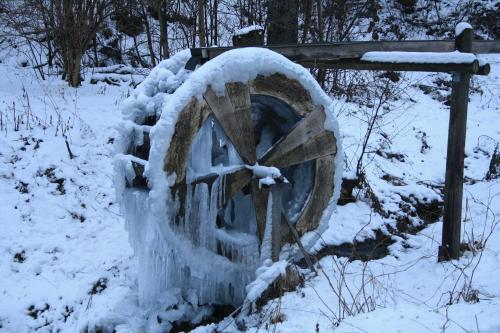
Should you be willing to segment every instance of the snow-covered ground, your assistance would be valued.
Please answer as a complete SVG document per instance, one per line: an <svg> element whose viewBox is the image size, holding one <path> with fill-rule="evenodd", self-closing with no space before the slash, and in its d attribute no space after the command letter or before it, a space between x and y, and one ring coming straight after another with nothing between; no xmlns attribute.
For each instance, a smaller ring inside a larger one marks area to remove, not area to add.
<svg viewBox="0 0 500 333"><path fill-rule="evenodd" d="M36 79L32 70L3 62L0 69L0 229L0 332L74 332L98 329L127 332L161 329L157 317L138 309L137 268L112 187L114 142L121 119L120 104L132 90L125 82L120 86L84 83L81 88L72 89L56 77L43 81ZM238 328L250 331L300 332L500 332L500 227L495 228L500 218L500 179L484 181L494 147L500 140L500 55L486 57L493 67L489 77L475 77L476 86L482 90L471 96L467 132L463 233L464 241L474 245L459 261L437 263L437 251L441 238L441 219L416 234L397 236L388 256L369 262L355 261L329 256L322 259L318 276L308 275L304 287L268 303L260 312L200 328L196 332L234 332ZM414 74L404 80L406 94L384 117L384 122L371 138L369 149L380 153L369 153L365 159L367 179L385 211L395 213L385 217L373 211L366 199L360 198L357 202L339 206L322 238L323 243L333 245L373 236L374 230L396 225L395 218L403 201L422 202L441 200L446 154L448 107L423 92L417 85L433 85L434 76ZM364 120L365 109L339 101L337 106L346 154L346 167L352 170L366 129ZM410 221L418 225L420 220L414 216Z"/></svg>

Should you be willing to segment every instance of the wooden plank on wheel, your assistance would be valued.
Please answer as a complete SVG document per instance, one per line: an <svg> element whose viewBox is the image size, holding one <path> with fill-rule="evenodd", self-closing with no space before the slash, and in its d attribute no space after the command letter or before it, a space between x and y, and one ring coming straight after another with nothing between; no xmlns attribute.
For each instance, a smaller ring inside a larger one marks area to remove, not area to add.
<svg viewBox="0 0 500 333"><path fill-rule="evenodd" d="M251 164L255 164L256 159L254 135L253 134L253 125L251 117L251 105L249 105L250 96L248 90L235 84L229 88L232 99L230 97L229 92L221 96L217 94L209 87L205 93L204 98L224 131L233 144L245 163Z"/></svg>
<svg viewBox="0 0 500 333"><path fill-rule="evenodd" d="M270 166L280 167L284 167L305 162L329 155L335 154L337 150L335 136L332 132L324 128L326 117L324 110L317 109L302 120L281 140L276 143L259 161L259 163Z"/></svg>

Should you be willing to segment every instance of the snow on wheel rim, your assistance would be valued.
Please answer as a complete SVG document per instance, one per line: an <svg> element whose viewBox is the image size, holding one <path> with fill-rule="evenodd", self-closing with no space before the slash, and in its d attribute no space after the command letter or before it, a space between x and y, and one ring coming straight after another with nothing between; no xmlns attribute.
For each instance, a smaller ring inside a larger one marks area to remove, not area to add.
<svg viewBox="0 0 500 333"><path fill-rule="evenodd" d="M302 216L308 217L295 223L301 235L310 230L324 227L338 197L341 173L341 153L337 123L333 115L331 102L307 70L268 50L251 48L227 52L197 69L167 101L162 110L161 118L151 130L151 149L146 171L150 187L149 201L158 235L152 240L163 244L147 244L162 250L154 252L163 257L160 272L167 275L164 287L179 287L188 290L196 290L199 303L212 302L238 305L244 299L244 287L253 279L256 262L227 263L227 258L207 254L206 248L194 246L175 230L180 217L185 213L185 209L179 213L181 198L177 189L186 178L189 153L193 139L209 116L213 115L220 123L225 115L216 113L228 106L236 107L253 96L261 95L283 101L303 118L289 133L304 133L308 131L321 134L319 139L304 144L297 139L303 136L294 134L282 140L290 147L298 147L299 155L315 161L315 183L312 195L303 209ZM222 125L233 143L239 148L239 153L245 165L254 165L257 160L255 148L245 143L246 136L231 133L230 126L239 126L238 130L248 134L248 121L235 122L222 120ZM290 152L277 145L260 159L263 164L287 166L298 163L290 159ZM334 138L335 147L323 147L319 145L325 137ZM211 189L204 186L192 195L206 196ZM202 285L210 285L214 291L208 294ZM217 274L218 270L231 270L231 274ZM243 95L243 101L237 101L234 97ZM195 243L202 244L207 241L197 239ZM198 259L202 257L210 259L203 262ZM234 94L234 90L247 93ZM319 186L320 182L328 186Z"/></svg>

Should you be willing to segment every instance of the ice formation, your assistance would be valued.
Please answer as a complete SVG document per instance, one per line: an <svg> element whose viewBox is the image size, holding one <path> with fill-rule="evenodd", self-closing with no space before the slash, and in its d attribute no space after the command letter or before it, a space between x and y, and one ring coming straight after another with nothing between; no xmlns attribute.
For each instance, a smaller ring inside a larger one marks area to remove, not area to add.
<svg viewBox="0 0 500 333"><path fill-rule="evenodd" d="M269 50L256 48L246 48L226 52L192 72L185 70L183 65L189 59L187 50L159 64L124 103L123 111L126 121L121 129L122 136L117 145L120 154L116 158L116 186L132 244L139 262L139 299L144 308L154 307L171 293L194 304L216 303L238 305L242 303L246 295L245 287L255 279L255 270L270 258L270 219L268 219L263 242L260 250L256 229L255 215L250 195L241 193L228 202L224 202L225 174L240 168L249 168L262 182L273 182L278 178L293 179L296 185L284 195L284 209L293 224L304 203L310 196L314 171L313 164L308 162L281 171L274 168L245 165L215 119L209 117L197 134L191 147L186 179L188 184L199 177L210 174L218 175L212 184L201 183L187 186L183 224L169 223L182 203L171 194L170 187L174 185L175 174L166 174L163 167L166 154L180 112L193 96L201 99L209 84L216 93L222 93L226 82L247 82L261 75L280 73L301 83L310 93L313 103L326 109L325 128L334 132L339 144L337 148L334 195L320 222L320 233L325 228L339 194L342 168L342 155L338 126L332 110L332 102L306 69ZM139 140L143 131L149 132L151 140L150 156L144 168L150 190L127 189L124 184L126 176L131 177L130 168L124 166L129 142ZM275 128L263 128L256 154L261 157L276 139L277 131L287 131L300 119L283 114ZM252 99L254 123L265 113L265 106L277 102L265 97ZM142 123L150 116L160 117L155 126L135 125L135 122ZM272 194L268 197L272 203Z"/></svg>

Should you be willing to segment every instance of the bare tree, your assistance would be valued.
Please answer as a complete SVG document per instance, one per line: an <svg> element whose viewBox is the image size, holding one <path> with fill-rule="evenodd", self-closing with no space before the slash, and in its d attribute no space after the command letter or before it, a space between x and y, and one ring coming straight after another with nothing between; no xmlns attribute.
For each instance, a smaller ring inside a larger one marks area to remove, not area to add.
<svg viewBox="0 0 500 333"><path fill-rule="evenodd" d="M76 87L81 84L81 77L80 73L82 57L93 41L99 28L109 14L109 0L26 0L22 1L3 1L3 19L7 20L7 24L19 37L23 38L30 44L35 43L43 47L47 48L49 64L52 64L56 49L63 66L64 77L71 86Z"/></svg>
<svg viewBox="0 0 500 333"><path fill-rule="evenodd" d="M167 14L167 4L168 0L158 0L157 7L158 5L158 14L160 34L160 39L161 53L160 58L164 59L169 57L168 33Z"/></svg>
<svg viewBox="0 0 500 333"><path fill-rule="evenodd" d="M268 4L268 44L293 44L297 43L298 33L298 0L270 0Z"/></svg>
<svg viewBox="0 0 500 333"><path fill-rule="evenodd" d="M206 42L205 11L205 0L198 0L198 34L200 47L204 47L207 46Z"/></svg>

